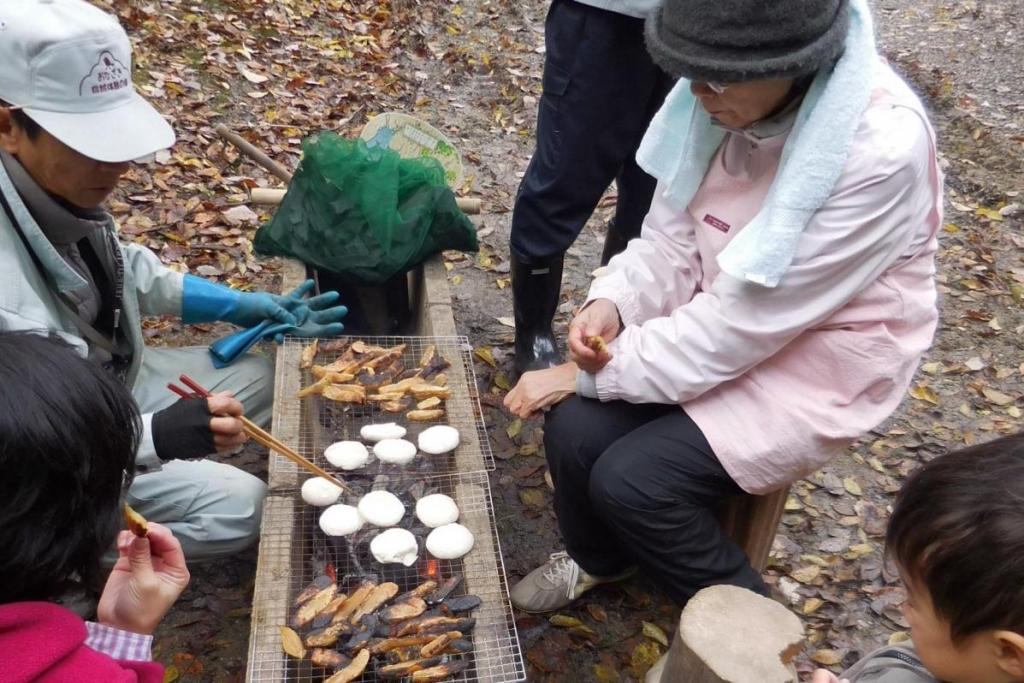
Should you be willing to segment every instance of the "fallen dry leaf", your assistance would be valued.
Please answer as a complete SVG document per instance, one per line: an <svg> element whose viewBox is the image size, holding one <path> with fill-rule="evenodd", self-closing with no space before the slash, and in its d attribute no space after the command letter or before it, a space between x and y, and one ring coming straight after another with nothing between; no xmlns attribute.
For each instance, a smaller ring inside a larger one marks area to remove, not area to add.
<svg viewBox="0 0 1024 683"><path fill-rule="evenodd" d="M989 402L998 406L1006 406L1015 402L1015 399L1008 395L998 390L988 387L984 387L981 392Z"/></svg>
<svg viewBox="0 0 1024 683"><path fill-rule="evenodd" d="M910 389L909 393L913 398L930 403L934 405L939 405L939 396L929 386L919 383Z"/></svg>
<svg viewBox="0 0 1024 683"><path fill-rule="evenodd" d="M833 666L838 664L843 660L839 653L834 650L828 649L818 649L811 655L811 659L815 662L824 666Z"/></svg>
<svg viewBox="0 0 1024 683"><path fill-rule="evenodd" d="M642 621L642 631L643 635L659 643L668 649L669 643L668 637L664 630L655 624L647 621Z"/></svg>

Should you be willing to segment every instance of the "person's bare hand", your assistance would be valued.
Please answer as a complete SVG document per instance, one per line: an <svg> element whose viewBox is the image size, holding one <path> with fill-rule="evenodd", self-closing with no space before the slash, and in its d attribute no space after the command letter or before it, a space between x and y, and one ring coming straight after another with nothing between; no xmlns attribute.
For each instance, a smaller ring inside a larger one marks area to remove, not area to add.
<svg viewBox="0 0 1024 683"><path fill-rule="evenodd" d="M190 577L180 543L165 526L149 522L147 537L138 537L129 531L121 531L117 539L119 557L111 572L97 606L97 619L99 623L141 634L151 634L167 612L188 585Z"/></svg>
<svg viewBox="0 0 1024 683"><path fill-rule="evenodd" d="M575 392L577 368L575 364L568 362L551 368L524 373L515 386L505 397L504 404L510 412L522 418L528 418L536 416L543 410L563 400Z"/></svg>
<svg viewBox="0 0 1024 683"><path fill-rule="evenodd" d="M611 341L620 333L622 325L618 310L614 303L607 299L596 299L585 307L574 319L569 326L568 343L571 360L582 370L589 373L596 373L611 361L612 357L608 351L595 349L588 342L589 337L601 337L606 343Z"/></svg>
<svg viewBox="0 0 1024 683"><path fill-rule="evenodd" d="M845 679L840 680L836 675L824 669L817 669L814 673L811 683L849 683L849 681Z"/></svg>
<svg viewBox="0 0 1024 683"><path fill-rule="evenodd" d="M244 413L243 405L229 392L212 393L207 399L209 411L211 415L210 426L217 452L222 453L231 452L246 441L247 437L243 430L243 424L240 418Z"/></svg>

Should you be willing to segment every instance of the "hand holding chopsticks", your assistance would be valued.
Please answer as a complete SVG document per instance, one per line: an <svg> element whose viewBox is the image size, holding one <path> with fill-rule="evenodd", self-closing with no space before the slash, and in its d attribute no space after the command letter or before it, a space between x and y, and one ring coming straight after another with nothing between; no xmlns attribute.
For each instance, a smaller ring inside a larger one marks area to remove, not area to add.
<svg viewBox="0 0 1024 683"><path fill-rule="evenodd" d="M269 449L277 452L308 471L331 482L350 494L355 493L343 482L305 458L245 417L241 415L240 419L246 434L255 441ZM166 387L183 398L191 398L195 395L208 399L211 393L189 377L183 374L179 378L181 382L191 389L192 394L171 382Z"/></svg>

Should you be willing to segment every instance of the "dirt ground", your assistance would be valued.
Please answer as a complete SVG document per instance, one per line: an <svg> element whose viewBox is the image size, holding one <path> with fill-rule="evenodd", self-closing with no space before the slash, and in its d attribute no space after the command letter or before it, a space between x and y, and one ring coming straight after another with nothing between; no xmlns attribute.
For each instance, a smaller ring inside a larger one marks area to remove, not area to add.
<svg viewBox="0 0 1024 683"><path fill-rule="evenodd" d="M173 119L181 141L172 153L136 170L112 205L127 238L151 245L167 263L241 286L274 286L275 262L255 259L248 244L258 218L241 210L247 187L277 183L217 141L209 126L218 119L244 130L283 164L295 165L300 137L325 127L354 135L370 113L392 109L412 112L446 131L463 154L469 178L463 190L483 198L480 254L448 257L458 327L480 352L477 373L498 468L491 476L505 563L511 583L562 547L545 485L540 423L510 419L500 406L511 375L511 306L507 254L508 230L516 187L530 157L542 62L545 3L540 0L393 0L390 6L340 0L174 0L146 5L124 0L93 0L120 13L137 43L136 83ZM899 411L830 466L794 486L767 575L803 618L811 639L798 663L805 673L820 664L838 670L907 627L897 609L904 594L882 559L881 546L889 504L908 471L946 450L1020 430L1024 387L1024 210L1024 97L1018 79L1024 69L1023 18L1015 0L955 1L878 0L874 4L882 50L923 96L937 129L947 185L939 267L942 319L936 341ZM638 681L670 637L678 613L644 576L596 590L563 613L588 628L560 628L545 618L519 615L517 621L531 681ZM170 667L167 680L235 681L244 678L255 550L228 561L194 567L194 582L157 633L157 657ZM560 335L585 294L611 211L613 188L569 253L557 325ZM209 339L220 327L183 328L172 320L152 320L146 330L153 344L183 344ZM230 460L256 473L266 473L266 453L253 446Z"/></svg>

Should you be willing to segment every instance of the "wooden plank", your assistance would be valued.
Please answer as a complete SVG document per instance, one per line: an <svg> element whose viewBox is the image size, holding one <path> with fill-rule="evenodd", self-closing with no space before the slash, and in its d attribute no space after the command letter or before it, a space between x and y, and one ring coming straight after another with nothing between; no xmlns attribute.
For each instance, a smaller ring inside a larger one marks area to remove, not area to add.
<svg viewBox="0 0 1024 683"><path fill-rule="evenodd" d="M247 681L280 681L285 679L286 661L282 651L278 627L286 622L289 603L288 591L291 584L292 558L291 534L278 531L266 534L267 530L293 529L296 525L292 496L279 496L271 495L265 498L261 526L265 533L260 542L252 611Z"/></svg>
<svg viewBox="0 0 1024 683"><path fill-rule="evenodd" d="M459 523L465 526L473 533L475 541L473 550L463 558L466 592L483 598L483 605L474 615L477 621L472 638L474 648L475 678L480 681L498 681L509 680L509 673L515 670L515 652L510 639L504 604L508 599L501 581L502 571L496 566L501 556L491 526L491 515L481 501L489 497L485 473L480 473L483 479L477 482L464 481L457 484L454 497L460 508Z"/></svg>
<svg viewBox="0 0 1024 683"><path fill-rule="evenodd" d="M301 372L299 368L301 349L294 345L281 344L277 347L275 373L274 404L271 429L272 434L304 456L310 458L312 454L303 451L301 440L301 406L297 405L301 400L295 397L301 386ZM270 451L268 466L268 485L273 490L296 487L305 478L305 474L300 478L297 465L281 456Z"/></svg>
<svg viewBox="0 0 1024 683"><path fill-rule="evenodd" d="M419 299L420 303L416 335L425 336L448 337L457 335L447 274L440 256L434 256L422 265L422 293Z"/></svg>
<svg viewBox="0 0 1024 683"><path fill-rule="evenodd" d="M305 264L295 259L282 259L281 273L282 281L280 290L282 294L286 294L292 291L308 278Z"/></svg>

